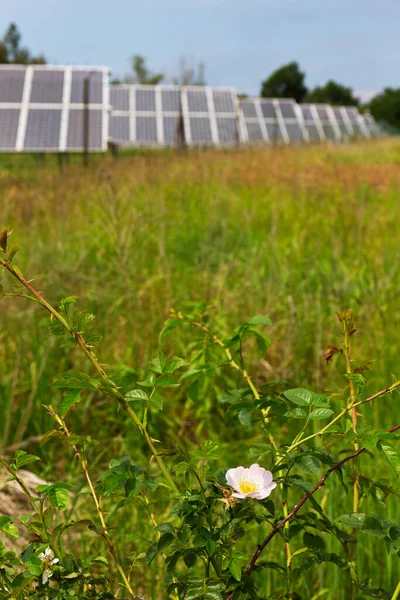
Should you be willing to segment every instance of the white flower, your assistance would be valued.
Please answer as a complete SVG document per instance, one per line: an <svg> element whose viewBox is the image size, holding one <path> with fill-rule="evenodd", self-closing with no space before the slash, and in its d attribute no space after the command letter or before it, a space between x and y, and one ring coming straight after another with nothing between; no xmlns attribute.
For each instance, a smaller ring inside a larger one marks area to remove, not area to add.
<svg viewBox="0 0 400 600"><path fill-rule="evenodd" d="M40 553L39 557L43 564L42 567L43 567L42 580L43 585L47 583L48 579L52 576L53 573L50 569L50 567L59 562L59 559L54 557L54 554L50 547L47 547L44 552Z"/></svg>
<svg viewBox="0 0 400 600"><path fill-rule="evenodd" d="M257 464L253 464L248 469L241 466L233 469L229 469L226 474L226 482L236 491L231 496L242 499L249 497L259 500L263 499L269 496L272 491L278 485L273 480L271 472L264 469Z"/></svg>

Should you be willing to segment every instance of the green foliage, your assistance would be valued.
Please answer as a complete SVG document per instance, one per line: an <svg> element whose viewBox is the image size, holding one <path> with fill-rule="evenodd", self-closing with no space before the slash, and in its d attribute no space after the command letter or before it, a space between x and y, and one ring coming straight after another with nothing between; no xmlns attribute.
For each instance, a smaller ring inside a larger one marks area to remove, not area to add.
<svg viewBox="0 0 400 600"><path fill-rule="evenodd" d="M329 600L339 597L391 597L395 588L400 542L398 516L398 431L386 432L395 422L398 398L386 380L389 362L365 373L365 353L378 348L386 358L389 345L381 347L375 319L389 320L388 339L397 321L390 302L397 271L393 271L381 312L372 312L368 323L368 294L363 295L346 251L346 239L337 226L332 228L332 242L346 275L342 281L332 265L313 267L314 243L322 225L314 208L303 223L303 203L296 202L296 219L292 219L283 195L273 207L280 229L279 252L268 228L268 250L253 246L258 231L249 206L241 230L235 229L231 263L227 258L230 248L224 233L211 237L212 248L221 241L221 256L230 269L225 280L208 247L198 253L193 272L209 269L207 296L212 298L220 277L224 297L211 302L185 302L180 297L158 340L157 335L166 301L167 275L151 280L138 258L134 273L122 250L114 264L122 271L107 271L116 250L105 234L95 251L74 255L73 235L68 246L68 260L81 261L77 290L82 300L67 295L77 282L63 261L61 280L53 279L50 270L40 288L51 297L65 295L57 310L65 324L53 314L49 327L58 337L46 339L47 315L35 301L26 317L33 318L35 329L18 325L22 312L11 305L22 292L20 285L11 288L5 273L2 306L11 333L4 335L2 399L11 388L11 425L0 422L7 449L32 392L36 390L26 436L31 444L7 462L12 485L23 487L26 467L43 476L45 483L30 489L29 512L0 518L0 595L17 597L60 598L171 597L175 600L191 598L312 598L322 591ZM269 497L235 499L225 477L228 469L257 463L270 470L277 485ZM348 370L340 341L331 339L333 308L350 297L356 300L362 316ZM204 212L190 212L190 195L185 197L185 235ZM322 365L323 343L338 343L329 367ZM353 431L351 403L364 401L378 390L386 393L356 408L358 423ZM378 225L371 217L374 199L364 190L364 209L370 228ZM0 237L7 268L13 264L8 234ZM100 275L95 270L104 253L102 288L84 288ZM99 315L97 329L104 334L106 342L92 340L93 312ZM240 279L240 302L229 316L236 277ZM46 566L41 556L48 548L59 562ZM275 532L248 573L257 549ZM340 465L357 448L366 448L358 457ZM357 511L353 510L355 481L359 496ZM18 535L21 551L8 550ZM240 272L240 243L247 263ZM167 258L171 252L169 232L165 240ZM395 265L383 249L380 260ZM125 292L116 292L123 272ZM370 567L372 559L380 566L377 576ZM37 245L32 244L30 262L34 262ZM377 246L388 249L389 235ZM286 226L296 243L287 243ZM170 284L175 287L174 270L169 270ZM385 222L385 207L380 203L380 218ZM16 366L21 338L21 367ZM83 312L79 305L87 302L91 311ZM45 445L36 444L34 435L41 436ZM57 252L51 252L52 264L57 264ZM335 216L339 206L326 207ZM274 263L274 280L267 275ZM295 253L302 253L301 269ZM348 196L345 210L352 212ZM133 301L131 313L124 304ZM266 311L273 317L255 316ZM148 245L154 238L146 231Z"/></svg>
<svg viewBox="0 0 400 600"><path fill-rule="evenodd" d="M33 64L45 64L46 60L43 55L37 56L32 56L29 50L20 46L21 35L16 24L11 22L0 43L0 64L22 64L26 65Z"/></svg>
<svg viewBox="0 0 400 600"><path fill-rule="evenodd" d="M261 87L260 96L266 98L290 98L295 99L299 103L304 101L307 93L307 88L304 83L305 79L305 74L300 69L299 65L295 62L291 62L274 71L267 79L262 82Z"/></svg>
<svg viewBox="0 0 400 600"><path fill-rule="evenodd" d="M344 106L359 106L359 100L354 96L351 88L340 84L330 79L324 86L316 86L313 90L309 91L305 99L308 103L327 103L331 105Z"/></svg>
<svg viewBox="0 0 400 600"><path fill-rule="evenodd" d="M385 88L383 92L374 97L370 102L367 107L371 113L378 122L383 122L400 129L400 88Z"/></svg>
<svg viewBox="0 0 400 600"><path fill-rule="evenodd" d="M131 65L133 73L133 76L129 76L125 79L127 83L135 83L145 85L156 85L163 80L165 75L163 73L155 74L149 71L147 66L145 57L138 55L133 55L131 61Z"/></svg>

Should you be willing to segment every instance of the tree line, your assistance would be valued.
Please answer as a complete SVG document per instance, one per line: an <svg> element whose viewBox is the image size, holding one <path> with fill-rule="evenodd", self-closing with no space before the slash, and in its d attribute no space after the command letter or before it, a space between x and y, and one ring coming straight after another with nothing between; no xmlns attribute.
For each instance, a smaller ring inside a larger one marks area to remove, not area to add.
<svg viewBox="0 0 400 600"><path fill-rule="evenodd" d="M306 74L301 69L298 63L293 61L280 67L271 74L261 83L260 96L267 98L292 98L299 103L326 103L339 106L357 106L362 111L369 110L377 121L400 129L400 88L386 88L369 102L365 104L361 104L359 99L355 96L352 89L331 79L323 85L310 90L305 86ZM16 24L12 22L0 42L0 64L46 64L46 59L43 55L35 56L26 48L21 45L21 35ZM166 79L166 73L153 73L147 66L145 57L136 53L131 59L131 72L121 79L114 79L112 83L134 83L156 85ZM179 85L205 85L205 68L204 63L195 64L183 56L180 61L177 74L170 78L171 83Z"/></svg>

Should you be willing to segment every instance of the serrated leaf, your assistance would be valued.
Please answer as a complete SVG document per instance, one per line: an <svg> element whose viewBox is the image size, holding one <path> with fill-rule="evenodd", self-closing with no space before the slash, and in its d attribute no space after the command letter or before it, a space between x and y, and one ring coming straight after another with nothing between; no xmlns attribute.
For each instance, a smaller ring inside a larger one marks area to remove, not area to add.
<svg viewBox="0 0 400 600"><path fill-rule="evenodd" d="M307 413L304 409L300 408L296 408L294 409L286 412L283 416L288 417L301 419L299 418L307 418Z"/></svg>
<svg viewBox="0 0 400 600"><path fill-rule="evenodd" d="M298 467L305 472L316 475L320 473L320 464L318 460L312 455L308 454L301 454L294 459L294 464Z"/></svg>
<svg viewBox="0 0 400 600"><path fill-rule="evenodd" d="M155 409L158 410L162 410L163 408L163 398L159 393L155 392L149 397L148 403L150 407Z"/></svg>
<svg viewBox="0 0 400 600"><path fill-rule="evenodd" d="M189 362L181 358L174 356L173 355L166 363L163 369L163 373L164 373L168 374L173 373L180 368L186 366L190 366Z"/></svg>
<svg viewBox="0 0 400 600"><path fill-rule="evenodd" d="M239 422L243 425L249 428L253 427L252 426L252 413L254 409L252 406L246 406L239 411L238 416Z"/></svg>
<svg viewBox="0 0 400 600"><path fill-rule="evenodd" d="M242 569L241 571L241 566L238 561L232 560L229 565L229 570L232 575L236 580L236 581L240 581L241 579Z"/></svg>
<svg viewBox="0 0 400 600"><path fill-rule="evenodd" d="M137 389L135 389L130 391L125 395L125 399L129 402L135 400L148 401L149 397L147 393L145 391Z"/></svg>
<svg viewBox="0 0 400 600"><path fill-rule="evenodd" d="M48 497L52 506L57 509L62 511L67 509L71 505L71 501L70 497L68 493L65 489L61 489L57 487L58 488L52 488L49 493Z"/></svg>
<svg viewBox="0 0 400 600"><path fill-rule="evenodd" d="M60 404L60 410L62 417L65 417L71 407L79 402L81 398L79 389L68 389L64 391Z"/></svg>
<svg viewBox="0 0 400 600"><path fill-rule="evenodd" d="M400 456L394 447L390 442L381 440L377 445L378 448L383 454L396 476L400 475Z"/></svg>
<svg viewBox="0 0 400 600"><path fill-rule="evenodd" d="M310 413L309 418L312 419L325 419L331 417L334 413L334 411L330 409L326 408L317 408Z"/></svg>
<svg viewBox="0 0 400 600"><path fill-rule="evenodd" d="M155 543L153 543L148 549L146 553L146 561L148 565L150 564L157 555L158 553L158 546L157 542Z"/></svg>
<svg viewBox="0 0 400 600"><path fill-rule="evenodd" d="M160 523L156 528L156 530L162 533L169 533L173 535L174 535L174 528L172 524L170 523Z"/></svg>
<svg viewBox="0 0 400 600"><path fill-rule="evenodd" d="M361 528L367 516L365 513L361 513L357 512L358 513L349 513L342 515L336 519L338 522L342 523L347 526L357 528Z"/></svg>
<svg viewBox="0 0 400 600"><path fill-rule="evenodd" d="M40 460L40 458L34 455L29 455L26 451L18 450L15 454L15 462L17 469L19 469L26 465Z"/></svg>
<svg viewBox="0 0 400 600"><path fill-rule="evenodd" d="M301 406L308 406L312 403L312 399L313 393L307 389L301 388L297 388L293 389L284 391L285 397L295 404Z"/></svg>
<svg viewBox="0 0 400 600"><path fill-rule="evenodd" d="M165 364L165 360L164 355L161 351L156 358L151 361L151 370L161 375L164 371L163 370Z"/></svg>
<svg viewBox="0 0 400 600"><path fill-rule="evenodd" d="M175 537L173 533L166 532L161 536L158 542L158 552L161 552L164 548L168 546L174 541Z"/></svg>
<svg viewBox="0 0 400 600"><path fill-rule="evenodd" d="M258 325L262 324L264 325L268 325L272 324L272 323L269 317L264 315L259 315L251 318L248 322L249 325Z"/></svg>
<svg viewBox="0 0 400 600"><path fill-rule="evenodd" d="M165 374L163 375L162 375L156 380L155 385L158 387L176 387L180 385L171 374Z"/></svg>

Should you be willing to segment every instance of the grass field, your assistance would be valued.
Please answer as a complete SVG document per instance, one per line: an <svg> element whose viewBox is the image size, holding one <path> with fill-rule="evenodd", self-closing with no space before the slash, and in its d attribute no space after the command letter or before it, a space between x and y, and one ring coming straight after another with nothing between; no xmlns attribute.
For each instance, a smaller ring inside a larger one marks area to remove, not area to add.
<svg viewBox="0 0 400 600"><path fill-rule="evenodd" d="M95 329L104 336L96 352L124 390L132 389L159 348L158 336L171 308L180 310L197 302L211 303L212 325L223 335L255 315L269 315L273 323L266 331L273 342L259 362L251 345L248 349L248 367L257 386L274 379L287 381L290 387L307 387L319 392L341 391L346 384L339 361L326 366L323 356L328 344L342 344L336 311L353 308L358 329L353 341L355 361L372 360L367 392L371 394L391 383L391 374L400 375L399 306L400 272L400 142L381 141L362 145L157 154L150 152L122 156L116 163L109 157L93 157L91 167L86 171L75 161L60 174L51 156L43 165L28 157L0 157L0 225L13 228L12 243L20 248L15 262L53 304L72 294L79 296L79 306L96 314ZM48 337L48 318L40 308L21 299L4 298L0 306L0 442L5 456L10 448L31 437L30 451L44 457L36 471L47 479L66 477L76 490L83 483L79 468L56 443L40 448L36 438L52 427L52 420L41 405L59 402L60 392L51 383L66 369L89 369L77 351L58 347L56 339ZM222 374L195 402L184 385L170 393L161 416L153 417L152 432L167 448L182 444L191 450L207 437L221 444L220 467L248 463L248 445L255 441L253 431L238 427L236 417L228 417L218 398L236 375ZM92 457L94 476L99 475L109 459L128 451L143 465L147 459L140 436L101 394L91 393L69 419L74 432L94 435L100 442ZM360 559L377 584L394 588L399 578L398 557L386 555L384 547L366 540L359 547ZM339 571L318 567L301 582L303 598L347 599ZM397 396L390 396L364 408L361 423L384 429L397 424L399 413ZM176 330L163 343L163 352L191 359L191 332ZM346 511L338 484L333 480L320 495L332 518ZM132 519L132 531L122 538L131 551L141 549L133 533L145 510L139 506L124 509L125 518ZM138 575L147 598L160 598L155 566ZM394 519L399 518L398 501L392 497L381 511ZM264 593L270 594L279 573L266 577ZM0 282L11 290L11 279L2 273ZM283 545L276 539L273 552L284 553ZM119 513L112 513L113 523L119 527ZM260 535L255 530L252 547ZM229 446L233 434L238 443ZM389 476L384 466L381 477ZM296 489L290 502L296 503Z"/></svg>

